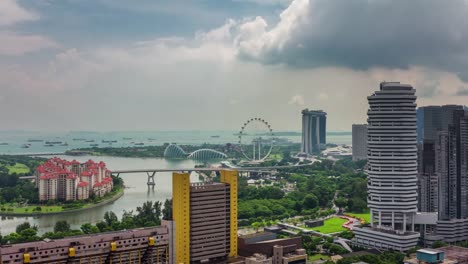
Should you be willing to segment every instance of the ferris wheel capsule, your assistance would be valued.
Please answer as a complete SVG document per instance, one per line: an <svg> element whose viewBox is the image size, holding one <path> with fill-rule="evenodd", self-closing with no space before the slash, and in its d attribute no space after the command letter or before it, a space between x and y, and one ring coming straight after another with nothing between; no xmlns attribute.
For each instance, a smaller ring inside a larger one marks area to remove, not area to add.
<svg viewBox="0 0 468 264"><path fill-rule="evenodd" d="M247 120L241 128L241 130L238 135L239 139L240 150L245 158L250 161L264 161L270 155L275 141L273 137L274 136L273 131L270 124L262 118L255 117ZM255 127L259 128L260 131L255 131Z"/></svg>

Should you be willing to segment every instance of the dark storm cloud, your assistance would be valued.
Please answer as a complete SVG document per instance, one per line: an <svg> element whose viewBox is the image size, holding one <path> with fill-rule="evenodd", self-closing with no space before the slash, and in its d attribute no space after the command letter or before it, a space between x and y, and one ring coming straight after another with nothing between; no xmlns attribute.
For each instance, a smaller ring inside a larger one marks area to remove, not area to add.
<svg viewBox="0 0 468 264"><path fill-rule="evenodd" d="M241 51L241 57L259 60L267 64L285 63L289 65L301 67L345 66L355 69L368 69L374 67L400 68L405 69L412 65L420 65L455 73L464 79L468 81L468 2L461 0L444 1L440 0L350 0L310 0L307 14L289 29L289 37L283 46L263 45L260 53L254 55Z"/></svg>

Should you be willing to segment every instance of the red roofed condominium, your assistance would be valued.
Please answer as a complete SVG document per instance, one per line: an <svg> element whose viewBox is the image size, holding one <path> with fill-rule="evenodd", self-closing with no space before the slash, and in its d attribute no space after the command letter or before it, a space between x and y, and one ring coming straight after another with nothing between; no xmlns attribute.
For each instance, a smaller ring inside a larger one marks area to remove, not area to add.
<svg viewBox="0 0 468 264"><path fill-rule="evenodd" d="M101 197L112 190L113 186L113 182L105 163L101 161L97 163L92 160L81 163L75 160L69 161L54 157L36 168L36 183L39 190L39 199L43 201L48 200L84 200L89 198L91 194Z"/></svg>

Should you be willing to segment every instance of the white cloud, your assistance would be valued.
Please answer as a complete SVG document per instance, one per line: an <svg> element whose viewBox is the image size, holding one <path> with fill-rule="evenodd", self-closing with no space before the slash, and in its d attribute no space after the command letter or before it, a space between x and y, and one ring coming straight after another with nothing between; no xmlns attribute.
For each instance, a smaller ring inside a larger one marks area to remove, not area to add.
<svg viewBox="0 0 468 264"><path fill-rule="evenodd" d="M268 30L268 23L261 17L256 17L255 20L243 23L240 27L238 41L237 39L240 54L249 57L256 59L260 59L266 53L282 51L285 44L290 40L292 33L296 30L297 26L304 22L307 18L309 9L309 0L294 0L280 15L280 21L275 26Z"/></svg>
<svg viewBox="0 0 468 264"><path fill-rule="evenodd" d="M55 48L59 46L57 43L43 36L37 35L21 35L14 32L0 31L0 55L22 55L29 52L32 52L47 48Z"/></svg>
<svg viewBox="0 0 468 264"><path fill-rule="evenodd" d="M329 96L327 93L322 92L322 93L319 94L318 97L319 100L328 100Z"/></svg>
<svg viewBox="0 0 468 264"><path fill-rule="evenodd" d="M290 104L298 106L303 106L304 104L304 97L301 95L296 95L292 96L288 102L288 104Z"/></svg>
<svg viewBox="0 0 468 264"><path fill-rule="evenodd" d="M285 6L289 5L292 1L293 0L232 0L235 2L249 2L261 5L280 5Z"/></svg>
<svg viewBox="0 0 468 264"><path fill-rule="evenodd" d="M0 0L0 26L5 26L12 25L19 22L30 21L39 19L38 15L21 7L16 0Z"/></svg>
<svg viewBox="0 0 468 264"><path fill-rule="evenodd" d="M283 65L263 65L256 62L239 59L238 54L260 55L266 49L280 49L282 41L302 18L300 6L308 1L296 0L282 15L281 25L269 29L265 20L260 17L248 20L227 20L225 24L210 31L197 33L191 38L170 37L138 42L126 47L103 47L98 49L80 50L72 48L59 53L48 62L36 67L4 67L0 61L0 85L4 99L0 107L0 119L5 120L4 127L31 129L46 127L53 129L108 130L235 129L246 119L252 116L260 116L271 122L275 130L297 130L301 127L299 106L314 109L322 109L328 112L328 126L332 130L350 130L351 123L361 123L365 121L367 106L367 96L377 89L380 81L400 81L414 85L418 92L418 104L465 103L467 97L455 96L460 87L468 87L456 74L444 72L421 66L413 66L406 69L374 68L367 70L355 70L343 67L293 68ZM283 107L288 104L299 107ZM15 112L8 111L15 106Z"/></svg>
<svg viewBox="0 0 468 264"><path fill-rule="evenodd" d="M4 55L13 56L21 55L47 48L55 48L59 46L56 42L42 35L30 34L22 34L11 30L12 26L18 23L29 21L34 21L40 19L39 15L20 6L17 0L0 0L0 56Z"/></svg>

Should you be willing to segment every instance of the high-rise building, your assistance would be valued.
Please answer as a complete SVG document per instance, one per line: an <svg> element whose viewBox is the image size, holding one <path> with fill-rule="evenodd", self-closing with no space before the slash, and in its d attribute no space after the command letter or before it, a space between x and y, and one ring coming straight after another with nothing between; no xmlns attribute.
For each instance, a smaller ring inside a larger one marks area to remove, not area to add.
<svg viewBox="0 0 468 264"><path fill-rule="evenodd" d="M175 241L176 263L198 263L208 261L217 261L224 260L228 257L237 255L237 204L238 190L237 171L226 170L221 172L220 182L204 183L190 183L190 173L173 173L173 216L175 223Z"/></svg>
<svg viewBox="0 0 468 264"><path fill-rule="evenodd" d="M451 243L455 242L468 240L468 140L468 111L464 110L457 110L453 112L452 124L448 126L448 130L439 132L436 141L436 166L435 170L439 177L439 205L438 216L439 220L437 223L436 232L438 236L442 237L444 241Z"/></svg>
<svg viewBox="0 0 468 264"><path fill-rule="evenodd" d="M423 143L423 141L430 142L435 142L438 132L443 130L447 130L448 126L453 123L453 112L457 110L463 110L465 106L457 105L444 105L440 106L429 106L419 107L417 110L418 141L418 143Z"/></svg>
<svg viewBox="0 0 468 264"><path fill-rule="evenodd" d="M355 228L355 244L360 246L405 251L417 245L420 234L414 231L414 218L417 211L417 147L416 114L416 101L415 90L411 85L394 82L382 82L380 86L380 90L368 97L369 106L368 115L368 204L371 216L370 227Z"/></svg>
<svg viewBox="0 0 468 264"><path fill-rule="evenodd" d="M353 124L352 127L352 150L353 148L352 158L354 161L367 159L367 124Z"/></svg>
<svg viewBox="0 0 468 264"><path fill-rule="evenodd" d="M302 112L302 141L301 152L309 155L320 152L320 150L324 149L326 144L326 112L319 110L312 110L304 109Z"/></svg>
<svg viewBox="0 0 468 264"><path fill-rule="evenodd" d="M435 147L435 143L438 138L438 133L442 131L447 131L449 126L453 124L453 113L458 110L462 110L464 106L458 105L444 105L442 106L427 106L418 108L417 113L417 119L419 151L418 153L419 161L418 175L419 191L419 200L418 207L421 212L437 212L438 208L438 176L435 171L436 166L435 162L436 152Z"/></svg>
<svg viewBox="0 0 468 264"><path fill-rule="evenodd" d="M91 194L101 197L112 190L113 186L113 182L105 163L101 161L97 163L91 160L81 164L77 160L69 161L55 157L38 166L35 173L36 179L36 184L39 190L39 200L43 201L52 200L59 200L63 201L76 200L83 200L88 199Z"/></svg>

